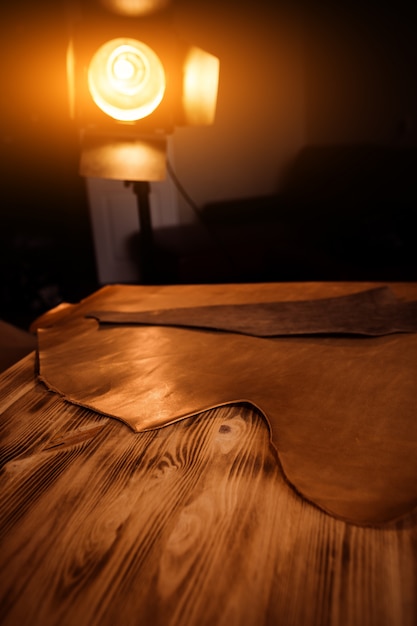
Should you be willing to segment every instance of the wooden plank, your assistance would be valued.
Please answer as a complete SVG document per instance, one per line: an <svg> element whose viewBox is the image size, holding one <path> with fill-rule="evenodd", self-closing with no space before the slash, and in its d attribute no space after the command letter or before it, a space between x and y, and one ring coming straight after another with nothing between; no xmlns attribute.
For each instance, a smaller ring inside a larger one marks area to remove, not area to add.
<svg viewBox="0 0 417 626"><path fill-rule="evenodd" d="M33 354L0 375L0 457L2 469L0 483L0 624L6 626L111 626L115 624L152 626L276 626L413 626L417 625L417 512L413 512L399 522L366 528L339 521L301 498L284 479L262 415L244 405L225 406L150 432L136 433L120 422L66 402L37 380ZM130 292L139 296L141 287Z"/></svg>
<svg viewBox="0 0 417 626"><path fill-rule="evenodd" d="M0 555L1 624L8 625L150 624L157 625L234 624L243 626L264 624L362 626L408 626L416 623L415 572L417 537L415 514L402 523L376 529L354 527L332 518L301 499L285 482L270 443L266 424L257 413L243 406L224 407L158 430L136 434L122 424L68 404L36 385L24 403L19 398L17 410L3 413L3 449L16 451L3 468ZM37 437L22 448L23 434L32 418L38 421ZM50 443L71 433L67 445L57 446ZM77 427L85 436L74 442L73 434ZM19 421L19 435L9 426Z"/></svg>

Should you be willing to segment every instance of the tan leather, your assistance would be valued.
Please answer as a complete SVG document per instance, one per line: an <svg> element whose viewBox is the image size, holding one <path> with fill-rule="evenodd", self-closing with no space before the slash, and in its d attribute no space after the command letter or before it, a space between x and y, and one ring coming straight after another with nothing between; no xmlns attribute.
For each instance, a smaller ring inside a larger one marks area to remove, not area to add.
<svg viewBox="0 0 417 626"><path fill-rule="evenodd" d="M235 332L262 337L270 337L284 335L317 334L352 334L376 336L398 332L417 332L417 302L401 302L388 287L379 287L343 296L300 301L252 303L190 307L145 311L89 311L88 316L93 317L101 323L158 325L202 328Z"/></svg>
<svg viewBox="0 0 417 626"><path fill-rule="evenodd" d="M100 326L95 319L76 318L38 331L40 377L50 389L59 392L69 400L122 420L138 431L162 426L213 407L234 402L248 402L258 407L268 421L272 440L287 479L300 494L326 511L343 519L360 524L378 524L404 515L417 505L417 334L397 334L374 338L299 337L267 339L229 333L157 326Z"/></svg>

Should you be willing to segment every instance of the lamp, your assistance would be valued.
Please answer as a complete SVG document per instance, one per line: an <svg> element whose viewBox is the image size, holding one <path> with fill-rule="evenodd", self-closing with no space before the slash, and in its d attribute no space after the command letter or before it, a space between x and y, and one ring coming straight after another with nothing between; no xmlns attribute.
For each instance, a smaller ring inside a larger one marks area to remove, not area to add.
<svg viewBox="0 0 417 626"><path fill-rule="evenodd" d="M180 39L173 28L172 11L168 0L69 0L69 41L67 53L67 72L70 116L79 130L81 154L79 172L81 176L122 180L132 185L137 197L141 230L142 251L148 258L142 259L143 269L151 267L152 233L149 202L149 182L163 180L166 176L167 136L173 133L176 126L206 125L213 124L216 106L219 70L219 60L211 54Z"/></svg>
<svg viewBox="0 0 417 626"><path fill-rule="evenodd" d="M159 58L151 48L138 40L126 38L116 38L105 43L96 51L90 62L87 73L89 90L92 98L97 106L105 113L115 120L122 122L133 122L146 117L152 113L160 104L165 92L166 82L164 68Z"/></svg>

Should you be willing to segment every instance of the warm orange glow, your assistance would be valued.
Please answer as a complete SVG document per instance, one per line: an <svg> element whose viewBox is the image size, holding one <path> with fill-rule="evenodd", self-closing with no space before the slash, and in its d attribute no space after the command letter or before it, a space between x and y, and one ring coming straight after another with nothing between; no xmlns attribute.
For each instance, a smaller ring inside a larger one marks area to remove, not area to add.
<svg viewBox="0 0 417 626"><path fill-rule="evenodd" d="M81 138L81 151L80 172L81 176L121 180L137 181L142 180L154 181L163 180L166 175L166 137L155 137L117 136L85 133Z"/></svg>
<svg viewBox="0 0 417 626"><path fill-rule="evenodd" d="M137 17L151 14L161 10L170 4L170 0L100 0L101 4L106 8L114 13L130 17Z"/></svg>
<svg viewBox="0 0 417 626"><path fill-rule="evenodd" d="M184 66L183 93L183 103L186 119L186 123L193 125L199 125L212 124L214 120L217 98L219 70L219 59L212 55L196 47L192 47L189 51Z"/></svg>
<svg viewBox="0 0 417 626"><path fill-rule="evenodd" d="M74 119L75 115L75 90L74 86L75 82L75 72L74 68L75 64L73 43L71 39L67 48L66 64L67 76L68 102L70 119Z"/></svg>
<svg viewBox="0 0 417 626"><path fill-rule="evenodd" d="M165 75L163 66L155 52L145 44L133 39L119 38L107 42L97 50L91 61L88 71L88 84L91 96L98 107L109 116L120 121L135 121L150 115L159 105L165 93Z"/></svg>

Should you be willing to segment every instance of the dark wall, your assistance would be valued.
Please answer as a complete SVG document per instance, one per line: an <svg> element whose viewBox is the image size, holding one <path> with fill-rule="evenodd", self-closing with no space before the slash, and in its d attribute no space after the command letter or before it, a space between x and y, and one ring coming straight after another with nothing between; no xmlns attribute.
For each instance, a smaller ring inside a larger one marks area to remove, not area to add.
<svg viewBox="0 0 417 626"><path fill-rule="evenodd" d="M2 88L0 124L0 174L1 196L0 224L0 317L24 327L36 316L63 300L76 301L96 286L93 247L84 182L78 175L78 136L68 116L65 65L67 40L64 5L60 2L32 2L17 0L9 7L3 2L0 15L1 32L0 77Z"/></svg>
<svg viewBox="0 0 417 626"><path fill-rule="evenodd" d="M0 223L0 317L24 326L40 313L63 300L76 301L97 287L92 238L84 182L78 175L78 136L68 116L65 65L67 35L64 2L60 0L14 0L9 6L3 2L0 9L0 75L2 90L0 105L0 174L1 196ZM417 116L415 10L410 4L399 0L388 9L375 3L361 3L355 10L348 8L348 2L330 2L323 9L320 3L277 2L305 23L306 36L305 137L307 145L369 143L416 146ZM219 32L217 13L227 17L231 26L229 46L233 46L233 15L238 20L254 11L254 2L240 0L178 0L179 4L195 12L206 9L214 26L203 42L209 46L211 36L215 42ZM215 151L222 169L230 146L224 145ZM259 98L259 117L253 110L251 133L257 137L256 120L262 116L262 98ZM244 188L246 173L238 168L238 184ZM262 4L272 6L267 0L259 0L255 13L262 15ZM205 157L204 149L197 154L190 151L193 160ZM273 137L273 144L282 142L282 136ZM269 22L268 33L275 32L273 24ZM270 157L256 154L256 161ZM265 273L256 276L260 280L269 276ZM409 241L411 248L415 242L410 234ZM235 196L245 195L236 188ZM243 5L252 8L246 12L242 10ZM254 24L261 29L261 19ZM211 268L212 257L207 258Z"/></svg>
<svg viewBox="0 0 417 626"><path fill-rule="evenodd" d="M311 10L305 19L306 77L306 130L309 143L374 142L395 145L417 145L417 39L415 35L417 12L414 4L402 2L378 3L368 1L359 3L334 2L331 8Z"/></svg>

